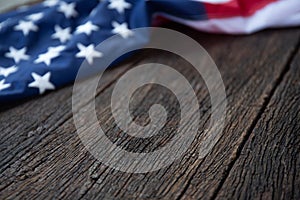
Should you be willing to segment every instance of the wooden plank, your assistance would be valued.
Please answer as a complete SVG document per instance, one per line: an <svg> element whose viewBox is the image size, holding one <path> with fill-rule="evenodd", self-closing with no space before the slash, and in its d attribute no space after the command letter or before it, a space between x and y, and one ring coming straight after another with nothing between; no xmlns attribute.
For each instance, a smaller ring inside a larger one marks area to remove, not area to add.
<svg viewBox="0 0 300 200"><path fill-rule="evenodd" d="M4 13L9 11L12 10L13 10L21 6L27 5L25 6L27 6L38 3L39 2L41 2L41 0L9 0L11 1L4 0L0 0L0 13Z"/></svg>
<svg viewBox="0 0 300 200"><path fill-rule="evenodd" d="M291 69L287 73L284 79L276 90L266 110L252 132L249 139L220 191L218 195L218 199L300 199L300 107L300 52L299 50L297 56L291 65Z"/></svg>
<svg viewBox="0 0 300 200"><path fill-rule="evenodd" d="M36 145L51 145L51 141L56 138L55 130L72 117L72 104L71 106L72 85L46 95L21 102L17 102L10 105L2 105L2 111L0 114L0 132L1 136L0 141L1 144L0 149L0 160L1 184L0 189L17 180L17 178L10 178L5 175L6 170L11 171L18 169L20 162L28 156L38 154L40 150ZM136 58L126 61L122 65L106 71L98 86L97 91L99 93L109 86L128 69L130 65L134 65L138 61L139 57L137 56Z"/></svg>
<svg viewBox="0 0 300 200"><path fill-rule="evenodd" d="M197 137L190 150L185 156L166 169L146 174L126 174L111 169L98 162L87 152L76 134L75 128L73 124L70 101L71 89L66 88L1 113L0 119L1 129L1 165L1 198L70 198L74 199L107 198L163 198L167 199L182 198L209 198L214 196L217 189L237 156L237 151L243 144L248 136L248 131L260 113L266 99L270 94L285 69L285 65L295 48L300 34L299 30L266 31L248 37L222 36L213 36L196 32L189 29L185 32L193 37L206 47L220 68L226 86L228 97L228 110L227 125L220 141L209 155L204 159L198 159L196 151L202 137ZM138 141L131 142L123 135L117 139L109 107L110 103L109 99L114 86L111 81L101 92L96 100L97 110L100 122L107 131L108 136L128 150L136 149L149 151L171 137L178 122L176 115L176 99L165 100L165 96L169 95L168 91L153 87L147 87L136 95L137 99L134 104L138 105L134 115L140 123L144 123L147 119L145 112L153 102L162 102L171 113L168 129L165 133L166 137L155 143ZM205 128L209 115L210 102L204 83L198 79L184 61L172 55L161 53L149 53L142 62L154 61L167 64L179 70L190 80L201 103L201 128ZM157 91L162 93L157 97Z"/></svg>
<svg viewBox="0 0 300 200"><path fill-rule="evenodd" d="M110 198L114 197L125 198L160 198L169 199L184 198L188 199L209 198L214 197L215 193L232 164L235 160L239 150L249 135L249 131L256 122L261 110L264 106L267 98L277 85L277 83L286 67L286 63L296 48L299 36L299 32L293 31L292 37L284 37L280 32L265 32L253 36L236 38L228 36L216 37L212 37L212 39L205 38L212 57L216 59L224 80L228 94L229 106L228 124L225 129L224 134L220 142L214 149L204 160L197 158L197 147L201 138L197 138L193 146L188 154L169 168L144 175L135 175L126 174L110 170L106 171L100 170L94 173L100 174L99 179L85 195L86 199L93 198ZM206 125L208 114L206 110L209 106L207 102L207 93L203 90L204 86L200 83L196 83L200 89L196 90L200 102L204 102L202 106L201 127L205 127ZM177 63L182 72L187 66L170 59L169 59L169 65L174 67ZM203 38L197 33L194 37L203 43ZM290 40L289 46L281 45L279 41L288 42ZM150 101L152 99L158 99L150 94L146 99ZM232 50L225 54L224 49ZM279 61L277 57L285 58ZM216 46L211 46L213 41ZM142 149L143 144L138 147Z"/></svg>

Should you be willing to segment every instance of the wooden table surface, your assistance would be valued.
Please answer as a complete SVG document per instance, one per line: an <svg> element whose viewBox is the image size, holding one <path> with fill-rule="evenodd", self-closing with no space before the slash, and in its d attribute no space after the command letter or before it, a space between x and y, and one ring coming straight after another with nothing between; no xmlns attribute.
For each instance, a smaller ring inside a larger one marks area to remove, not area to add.
<svg viewBox="0 0 300 200"><path fill-rule="evenodd" d="M96 108L99 122L112 141L129 151L152 151L171 138L178 124L179 111L177 101L168 90L151 85L142 88L135 96L135 107L132 113L138 123L145 124L148 119L147 113L150 106L155 103L161 103L170 114L162 136L156 141L139 140L127 138L125 133L116 132L110 108L110 96L116 82L128 70L141 63L158 62L174 67L187 77L196 92L200 106L200 116L199 133L187 152L170 166L157 171L143 174L133 174L121 172L108 167L96 160L86 149L77 135L72 116L72 85L63 88L40 97L9 105L1 105L0 120L0 138L1 142L0 165L1 176L0 199L300 199L300 29L267 30L248 36L236 36L204 34L178 25L171 25L175 29L180 30L198 41L207 50L218 66L225 84L228 104L225 128L219 141L205 158L198 158L198 149L201 142L201 132L207 125L210 114L210 98L204 82L199 79L188 64L178 56L165 52L150 50L141 52L119 66L107 71L99 85L96 100Z"/></svg>

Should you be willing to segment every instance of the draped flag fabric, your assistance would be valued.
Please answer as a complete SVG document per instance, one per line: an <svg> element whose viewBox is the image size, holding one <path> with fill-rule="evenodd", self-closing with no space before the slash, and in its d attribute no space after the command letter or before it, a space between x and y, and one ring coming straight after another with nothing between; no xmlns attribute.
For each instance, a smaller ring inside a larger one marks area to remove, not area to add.
<svg viewBox="0 0 300 200"><path fill-rule="evenodd" d="M84 59L90 64L105 58L105 53L94 48L104 40L111 36L116 34L125 39L133 36L131 29L151 26L161 18L178 22L202 31L233 34L247 34L266 28L296 26L300 26L300 0L105 0L101 1L95 0L49 0L29 7L23 7L14 11L0 15L0 102L14 101L36 95L43 94L47 91L56 89L74 81L78 70ZM126 41L121 47L126 48ZM144 43L137 40L137 43Z"/></svg>

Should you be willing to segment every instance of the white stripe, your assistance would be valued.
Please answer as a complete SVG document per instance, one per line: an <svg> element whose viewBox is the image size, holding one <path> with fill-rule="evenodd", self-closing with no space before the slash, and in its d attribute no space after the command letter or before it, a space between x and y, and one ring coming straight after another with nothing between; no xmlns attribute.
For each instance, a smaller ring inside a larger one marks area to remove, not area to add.
<svg viewBox="0 0 300 200"><path fill-rule="evenodd" d="M216 33L248 34L267 28L274 28L294 26L300 26L300 0L281 0L283 1L274 2L259 10L253 15L249 17L234 17L219 19L213 19L197 21L187 20L164 14L162 15L170 19L187 25L199 30L204 31Z"/></svg>

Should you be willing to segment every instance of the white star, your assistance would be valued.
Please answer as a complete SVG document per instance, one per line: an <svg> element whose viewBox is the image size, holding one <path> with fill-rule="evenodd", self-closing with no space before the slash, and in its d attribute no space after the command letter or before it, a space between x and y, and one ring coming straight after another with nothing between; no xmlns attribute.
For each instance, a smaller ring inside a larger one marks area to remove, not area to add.
<svg viewBox="0 0 300 200"><path fill-rule="evenodd" d="M86 23L79 26L77 28L75 32L77 34L84 33L88 35L89 35L93 32L91 31L95 31L99 30L99 27L93 24L93 23L89 21L87 22Z"/></svg>
<svg viewBox="0 0 300 200"><path fill-rule="evenodd" d="M49 47L48 50L49 52L53 51L51 52L55 52L59 53L64 50L66 46L62 45L54 47Z"/></svg>
<svg viewBox="0 0 300 200"><path fill-rule="evenodd" d="M93 44L88 45L90 46L85 46L80 43L78 43L77 46L80 51L76 55L77 58L85 58L91 66L93 63L93 59L95 58L99 58L103 56L104 55L100 52L95 50L95 48Z"/></svg>
<svg viewBox="0 0 300 200"><path fill-rule="evenodd" d="M36 63L40 63L44 62L48 67L51 63L51 60L59 56L61 51L63 51L65 48L65 46L60 45L62 46L53 47L49 47L47 52L39 55L37 59L33 62Z"/></svg>
<svg viewBox="0 0 300 200"><path fill-rule="evenodd" d="M18 69L16 66L12 66L8 68L6 68L0 67L0 76L3 75L1 76L7 77L11 74L16 72Z"/></svg>
<svg viewBox="0 0 300 200"><path fill-rule="evenodd" d="M132 5L124 0L109 0L110 4L108 6L109 9L116 9L120 14L124 13L124 11L125 9L129 9L131 6Z"/></svg>
<svg viewBox="0 0 300 200"><path fill-rule="evenodd" d="M71 29L72 28L67 27L69 28L62 29L60 26L56 25L55 28L55 32L51 37L54 39L59 39L61 43L64 43L71 38L71 33L70 35Z"/></svg>
<svg viewBox="0 0 300 200"><path fill-rule="evenodd" d="M44 14L42 13L37 13L29 15L25 18L32 21L37 21L43 18L44 16Z"/></svg>
<svg viewBox="0 0 300 200"><path fill-rule="evenodd" d="M18 26L17 24L14 28L14 30L18 30L22 31L25 36L29 34L30 31L38 31L38 27L31 21L26 21L20 20Z"/></svg>
<svg viewBox="0 0 300 200"><path fill-rule="evenodd" d="M51 63L51 60L59 56L60 55L56 52L53 52L49 51L43 54L41 54L37 57L39 58L35 60L34 63L40 63L44 62L48 67Z"/></svg>
<svg viewBox="0 0 300 200"><path fill-rule="evenodd" d="M58 4L59 1L57 0L45 0L47 1L43 2L43 5L47 7L52 7Z"/></svg>
<svg viewBox="0 0 300 200"><path fill-rule="evenodd" d="M0 83L0 91L1 91L10 87L12 85L9 83L5 83L5 80L1 80Z"/></svg>
<svg viewBox="0 0 300 200"><path fill-rule="evenodd" d="M121 35L124 39L126 39L131 36L133 35L133 30L132 32L129 28L128 30L128 26L127 23L125 23L119 24L119 23L114 21L113 23L112 21L112 25L114 28L112 31L112 33Z"/></svg>
<svg viewBox="0 0 300 200"><path fill-rule="evenodd" d="M42 94L47 90L54 90L55 88L55 86L49 81L51 76L51 72L49 72L40 77L40 75L33 72L32 74L31 72L32 78L33 76L34 81L29 84L28 87L38 88L39 89L39 93Z"/></svg>
<svg viewBox="0 0 300 200"><path fill-rule="evenodd" d="M66 18L76 17L78 14L76 10L75 9L76 3L72 3L68 4L65 2L61 2L59 7L58 10L58 11L63 13L64 14Z"/></svg>
<svg viewBox="0 0 300 200"><path fill-rule="evenodd" d="M14 59L15 64L16 63L18 63L22 60L29 60L30 56L28 55L26 55L27 48L25 47L21 49L18 49L20 50L13 48L15 47L10 47L9 50L11 52L8 52L4 55L8 58L10 58Z"/></svg>

